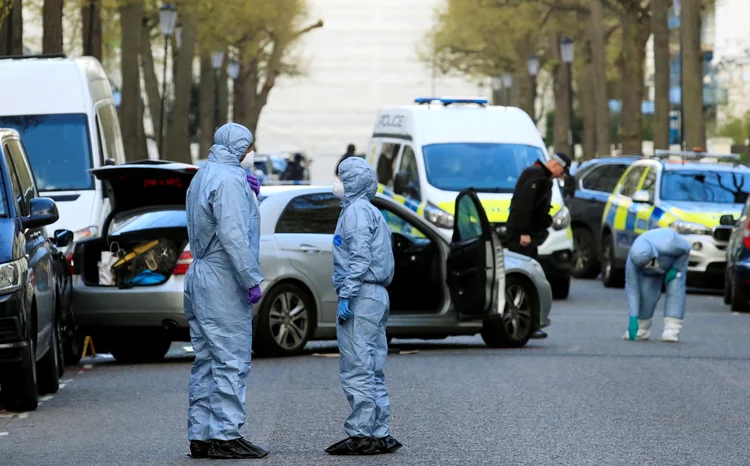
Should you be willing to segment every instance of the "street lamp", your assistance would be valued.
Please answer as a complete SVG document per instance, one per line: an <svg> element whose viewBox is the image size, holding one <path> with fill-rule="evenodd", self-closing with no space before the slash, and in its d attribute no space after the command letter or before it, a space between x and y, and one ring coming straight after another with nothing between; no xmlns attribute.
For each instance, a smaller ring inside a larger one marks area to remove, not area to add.
<svg viewBox="0 0 750 466"><path fill-rule="evenodd" d="M214 115L214 119L215 123L214 128L218 128L219 124L219 72L224 62L224 51L216 51L211 54L211 61L212 67L215 73L215 88Z"/></svg>
<svg viewBox="0 0 750 466"><path fill-rule="evenodd" d="M238 61L236 60L230 60L227 69L228 74L232 80L234 80L238 79L240 70L240 65Z"/></svg>
<svg viewBox="0 0 750 466"><path fill-rule="evenodd" d="M529 75L531 79L531 91L530 100L529 104L528 109L531 113L532 119L535 119L536 112L535 108L535 104L537 95L537 78L540 68L540 62L539 58L535 55L530 55L527 59L527 66Z"/></svg>
<svg viewBox="0 0 750 466"><path fill-rule="evenodd" d="M177 49L181 49L182 45L182 25L183 24L179 23L176 26L174 36L175 34L175 44L177 48Z"/></svg>
<svg viewBox="0 0 750 466"><path fill-rule="evenodd" d="M163 85L161 99L160 132L159 139L159 153L160 157L164 157L165 121L165 104L167 89L167 69L169 38L174 32L177 16L177 11L174 5L169 4L165 4L160 7L160 28L164 38L164 58Z"/></svg>
<svg viewBox="0 0 750 466"><path fill-rule="evenodd" d="M505 92L505 102L506 106L510 106L510 90L512 86L513 82L513 78L512 74L508 73L504 73L502 77L503 85Z"/></svg>
<svg viewBox="0 0 750 466"><path fill-rule="evenodd" d="M573 132L572 133L574 115L573 108L572 66L574 59L574 41L569 37L565 37L560 42L560 51L563 61L567 64L568 84L568 100L570 117L569 115L568 143L570 148L570 156L574 157Z"/></svg>

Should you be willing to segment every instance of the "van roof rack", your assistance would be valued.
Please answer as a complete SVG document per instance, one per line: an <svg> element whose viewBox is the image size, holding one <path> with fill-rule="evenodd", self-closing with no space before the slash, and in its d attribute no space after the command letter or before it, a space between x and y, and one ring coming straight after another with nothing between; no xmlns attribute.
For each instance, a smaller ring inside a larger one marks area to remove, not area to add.
<svg viewBox="0 0 750 466"><path fill-rule="evenodd" d="M488 99L484 98L474 97L421 97L414 99L414 102L420 105L436 103L440 103L446 107L452 104L477 104L481 106L486 106L488 103Z"/></svg>
<svg viewBox="0 0 750 466"><path fill-rule="evenodd" d="M740 158L739 154L718 154L702 152L687 151L656 150L653 157L658 159L662 159L672 157L680 158L684 160L699 160L704 158L727 159L734 161L739 162Z"/></svg>
<svg viewBox="0 0 750 466"><path fill-rule="evenodd" d="M0 56L0 60L21 59L27 59L50 58L67 58L66 54L40 54L36 55L18 55L4 56Z"/></svg>

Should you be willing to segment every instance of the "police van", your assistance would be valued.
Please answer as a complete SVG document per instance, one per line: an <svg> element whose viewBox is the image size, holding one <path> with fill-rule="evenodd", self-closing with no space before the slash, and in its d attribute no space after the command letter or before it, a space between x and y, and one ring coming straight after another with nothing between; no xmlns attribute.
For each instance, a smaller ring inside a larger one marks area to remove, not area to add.
<svg viewBox="0 0 750 466"><path fill-rule="evenodd" d="M640 234L650 229L672 226L692 244L687 280L689 285L704 288L723 286L726 263L726 249L733 225L721 225L721 216L728 215L738 218L750 190L750 168L740 163L737 155L721 155L691 152L656 151L656 156L642 159L632 164L623 174L606 204L602 218L601 245L602 281L606 287L623 287L625 279L625 263L632 244Z"/></svg>
<svg viewBox="0 0 750 466"><path fill-rule="evenodd" d="M522 171L538 160L546 161L549 157L539 132L531 118L519 108L488 106L485 98L417 98L414 105L385 108L379 112L366 157L377 173L380 192L404 204L443 230L446 236L451 236L455 200L458 193L470 186L477 191L489 220L502 237L504 233L514 187ZM554 218L548 237L539 248L539 259L556 299L566 299L569 292L573 244L569 212L565 206L559 183L554 183L550 215Z"/></svg>

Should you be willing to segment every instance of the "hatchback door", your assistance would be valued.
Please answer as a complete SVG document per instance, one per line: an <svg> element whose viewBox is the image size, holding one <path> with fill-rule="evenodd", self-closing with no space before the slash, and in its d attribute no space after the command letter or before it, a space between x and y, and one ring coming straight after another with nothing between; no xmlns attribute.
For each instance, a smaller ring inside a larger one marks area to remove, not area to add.
<svg viewBox="0 0 750 466"><path fill-rule="evenodd" d="M505 282L503 251L499 240L492 229L476 192L472 189L461 191L456 200L455 207L453 236L447 262L447 280L452 302L460 318L467 319L481 317L491 314L501 314L505 304L504 286Z"/></svg>

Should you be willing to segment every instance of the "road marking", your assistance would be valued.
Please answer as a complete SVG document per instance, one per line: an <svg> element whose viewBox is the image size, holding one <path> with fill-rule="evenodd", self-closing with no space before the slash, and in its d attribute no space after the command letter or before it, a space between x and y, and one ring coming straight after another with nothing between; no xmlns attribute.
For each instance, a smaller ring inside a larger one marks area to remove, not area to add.
<svg viewBox="0 0 750 466"><path fill-rule="evenodd" d="M9 418L14 416L13 414L9 413L2 413L4 414L0 414L0 418Z"/></svg>
<svg viewBox="0 0 750 466"><path fill-rule="evenodd" d="M9 434L9 432L0 432L0 436L8 436Z"/></svg>
<svg viewBox="0 0 750 466"><path fill-rule="evenodd" d="M81 370L77 373L80 374L82 374L86 371L82 370Z"/></svg>
<svg viewBox="0 0 750 466"><path fill-rule="evenodd" d="M42 397L38 400L41 402L48 401L52 399L53 397L53 395L49 395Z"/></svg>
<svg viewBox="0 0 750 466"><path fill-rule="evenodd" d="M74 380L72 379L66 379L61 381L66 384L71 382Z"/></svg>
<svg viewBox="0 0 750 466"><path fill-rule="evenodd" d="M59 385L59 389L65 388L66 384L64 383L60 383Z"/></svg>
<svg viewBox="0 0 750 466"><path fill-rule="evenodd" d="M93 365L91 364L86 364L83 366L84 370L89 370L93 368Z"/></svg>
<svg viewBox="0 0 750 466"><path fill-rule="evenodd" d="M184 351L189 352L194 352L194 350L192 346L184 346L183 349Z"/></svg>
<svg viewBox="0 0 750 466"><path fill-rule="evenodd" d="M20 413L18 416L19 419L23 419L28 418L29 414L30 413Z"/></svg>

